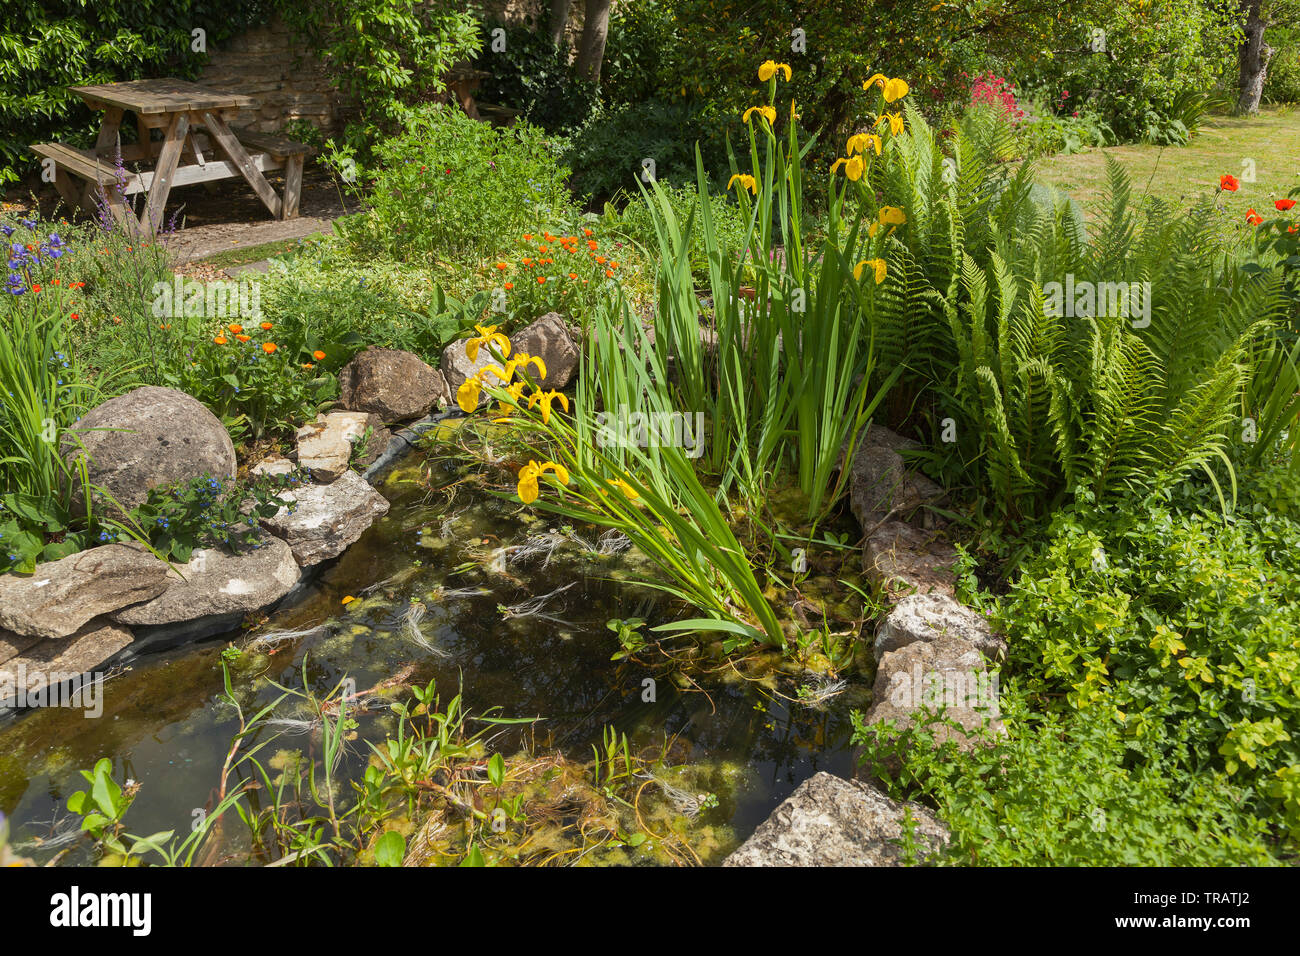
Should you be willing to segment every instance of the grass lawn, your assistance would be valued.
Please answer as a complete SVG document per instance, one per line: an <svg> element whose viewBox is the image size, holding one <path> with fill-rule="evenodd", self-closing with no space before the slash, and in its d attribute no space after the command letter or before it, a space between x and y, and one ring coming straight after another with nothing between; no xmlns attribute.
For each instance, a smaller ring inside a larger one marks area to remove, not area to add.
<svg viewBox="0 0 1300 956"><path fill-rule="evenodd" d="M1241 219L1252 206L1268 219L1274 199L1282 198L1300 182L1300 111L1293 107L1271 107L1252 117L1210 116L1187 147L1132 145L1090 149L1079 154L1054 156L1036 164L1041 182L1063 188L1087 209L1105 194L1105 156L1112 156L1126 168L1132 180L1135 198L1150 194L1191 206L1199 196L1212 196L1222 174L1229 173L1241 180L1239 192L1223 194L1224 209L1240 211ZM1255 181L1247 181L1245 160L1254 160Z"/></svg>

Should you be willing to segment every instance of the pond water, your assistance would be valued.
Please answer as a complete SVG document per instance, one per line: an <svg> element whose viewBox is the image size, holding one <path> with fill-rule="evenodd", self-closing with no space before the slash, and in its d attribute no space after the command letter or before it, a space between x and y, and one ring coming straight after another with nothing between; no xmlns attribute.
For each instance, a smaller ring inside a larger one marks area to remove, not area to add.
<svg viewBox="0 0 1300 956"><path fill-rule="evenodd" d="M556 519L478 491L445 462L434 467L435 494L421 482L421 455L401 463L379 487L394 507L287 605L250 629L139 655L103 685L103 714L95 720L66 707L29 711L0 723L0 810L10 818L13 849L42 863L62 851L61 864L94 864L90 841L71 838L79 819L67 812L67 797L87 785L79 772L108 756L118 781L135 780L141 787L123 822L132 834L187 833L198 808L212 807L223 761L239 722L223 695L222 654L231 643L244 651L230 664L232 687L246 712L254 711L281 694L266 680L324 695L345 676L366 689L407 668L416 687L435 679L444 702L460 690L469 713L542 719L504 731L491 746L508 754L524 740L536 751L558 750L578 762L588 761L608 725L627 735L633 747L661 748L669 740L674 762L705 766L718 802L697 817L714 835L699 858L714 863L742 841L799 783L819 770L852 775L849 710L866 704L867 687L851 679L839 694L816 707L797 700L799 687L817 678L774 665L758 675L723 664L691 669L682 681L656 652L613 662L619 644L607 621L643 617L648 626L688 616L687 609L629 580L650 571L597 529L559 527ZM359 740L343 758L342 775L357 778L366 767L367 741L381 742L395 725L392 715L382 708L357 717ZM285 732L269 749L312 747L307 734ZM268 644L257 636L309 628L309 633ZM643 700L646 677L655 680L655 700ZM275 716L293 718L293 700L283 703Z"/></svg>

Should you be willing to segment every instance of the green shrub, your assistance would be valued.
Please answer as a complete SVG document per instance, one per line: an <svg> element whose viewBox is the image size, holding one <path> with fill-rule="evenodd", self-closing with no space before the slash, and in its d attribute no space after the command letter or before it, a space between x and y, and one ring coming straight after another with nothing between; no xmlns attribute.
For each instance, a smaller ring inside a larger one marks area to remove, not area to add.
<svg viewBox="0 0 1300 956"><path fill-rule="evenodd" d="M598 103L600 90L598 85L575 75L569 67L567 51L555 48L547 31L536 31L525 25L508 25L488 20L479 29L484 36L490 36L496 28L504 31L505 49L498 52L486 43L473 65L492 74L484 80L476 97L480 103L489 103L521 110L523 119L549 132L566 133L582 125Z"/></svg>
<svg viewBox="0 0 1300 956"><path fill-rule="evenodd" d="M1265 102L1288 104L1300 103L1300 26L1279 26L1270 27L1267 33L1267 41L1276 49L1269 63L1264 92Z"/></svg>
<svg viewBox="0 0 1300 956"><path fill-rule="evenodd" d="M1121 712L1125 737L1141 741L1147 739L1191 770L1209 766L1245 789L1248 807L1265 818L1277 808L1263 793L1270 779L1285 768L1300 765L1300 699L1295 684L1300 671L1300 607L1294 600L1300 586L1300 523L1262 510L1230 520L1147 502L1145 506L1086 514L1069 511L1055 518L1046 543L1027 560L996 616L1011 646L1010 666L1025 677L1025 690L1057 711L1081 711L1103 703ZM1179 756L1160 736L1174 731L1189 752Z"/></svg>
<svg viewBox="0 0 1300 956"><path fill-rule="evenodd" d="M905 753L906 770L888 786L895 798L921 796L934 805L950 830L951 842L935 863L975 866L1234 866L1274 864L1268 823L1242 806L1249 793L1220 772L1192 770L1194 752L1185 740L1168 740L1173 757L1130 738L1113 708L1095 706L1071 716L1036 714L1020 687L1004 687L999 703L1009 736L971 752L960 752L951 741L934 747L934 728L907 731L888 743L856 713L854 740L864 746L864 760L885 780L885 764Z"/></svg>
<svg viewBox="0 0 1300 956"><path fill-rule="evenodd" d="M657 250L654 210L637 194L620 212L613 203L606 205L602 222L605 229L623 236L643 250ZM707 198L710 205L714 230L719 246L735 251L744 248L748 222L743 219L738 206L725 196L710 193ZM667 185L660 194L670 205L676 218L684 223L689 217L698 197L697 190L690 186L677 186ZM703 228L696 228L691 235L690 261L693 274L702 278L708 275L708 253Z"/></svg>
<svg viewBox="0 0 1300 956"><path fill-rule="evenodd" d="M537 222L565 221L570 215L566 168L558 165L544 132L524 122L503 129L472 120L458 109L433 106L414 111L405 130L375 147L377 167L373 189L366 198L372 210L343 226L359 258L367 261L378 253L399 261L418 261L486 258L511 246L518 234Z"/></svg>
<svg viewBox="0 0 1300 956"><path fill-rule="evenodd" d="M633 106L624 106L597 112L571 138L563 161L573 169L572 186L576 195L597 204L611 200L621 192L631 197L636 195L636 182L643 174L643 160L653 160L655 178L661 183L683 186L695 182L695 144L699 143L704 154L706 169L717 172L727 168L725 145L717 136L717 126L706 123L698 107L653 100Z"/></svg>

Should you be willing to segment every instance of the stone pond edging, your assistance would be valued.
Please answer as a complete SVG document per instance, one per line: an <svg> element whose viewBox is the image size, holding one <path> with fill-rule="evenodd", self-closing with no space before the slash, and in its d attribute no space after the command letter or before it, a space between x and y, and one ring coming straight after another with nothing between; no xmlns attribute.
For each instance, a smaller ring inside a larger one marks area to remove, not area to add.
<svg viewBox="0 0 1300 956"><path fill-rule="evenodd" d="M356 354L340 372L339 406L297 430L295 461L274 456L253 466L251 473L287 474L300 466L312 479L280 495L295 504L259 521L266 535L258 546L235 556L218 549L197 549L187 564L169 566L138 544L107 544L40 565L31 575L0 574L0 715L15 701L28 700L48 683L79 682L99 667L126 661L148 648L201 639L235 628L247 614L296 602L324 563L338 557L390 508L374 486L391 465L411 449L419 436L445 419L463 414L452 402L452 378L469 365L462 339L443 350L444 373L406 351L370 347ZM151 487L208 475L224 479L236 476L235 450L221 422L195 398L173 389L144 386L104 402L82 417L77 437L62 449L66 459L85 461L92 482L104 486L128 508L143 502ZM578 349L572 332L557 313L547 313L514 334L512 347L542 357L548 368L546 387L564 388L576 370ZM368 433L366 453L354 459L355 444ZM391 432L384 422L418 419Z"/></svg>
<svg viewBox="0 0 1300 956"><path fill-rule="evenodd" d="M872 643L876 672L867 725L893 723L899 732L915 725L922 710L944 706L944 716L961 726L935 725L936 741L953 741L964 750L979 745L981 732L1006 733L998 717L996 680L989 678L986 664L1004 659L1007 646L981 613L959 603L954 594L955 549L941 537L944 521L932 509L947 497L938 485L907 467L901 453L918 445L886 429L871 424L850 462L850 505L864 532L863 566L867 579L884 594L889 610L877 623ZM722 865L726 866L901 866L911 862L902 851L906 819L911 821L919 862L948 842L948 830L927 808L890 799L863 770L856 779L846 780L821 771L802 783Z"/></svg>

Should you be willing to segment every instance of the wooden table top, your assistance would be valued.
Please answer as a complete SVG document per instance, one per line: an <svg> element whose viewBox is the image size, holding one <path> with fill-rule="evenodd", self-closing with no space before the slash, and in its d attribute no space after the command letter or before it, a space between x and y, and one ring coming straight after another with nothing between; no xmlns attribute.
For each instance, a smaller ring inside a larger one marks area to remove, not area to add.
<svg viewBox="0 0 1300 956"><path fill-rule="evenodd" d="M212 110L250 107L256 105L253 97L215 90L186 81L173 78L157 78L68 88L90 103L119 107L140 114L152 114L200 110Z"/></svg>

